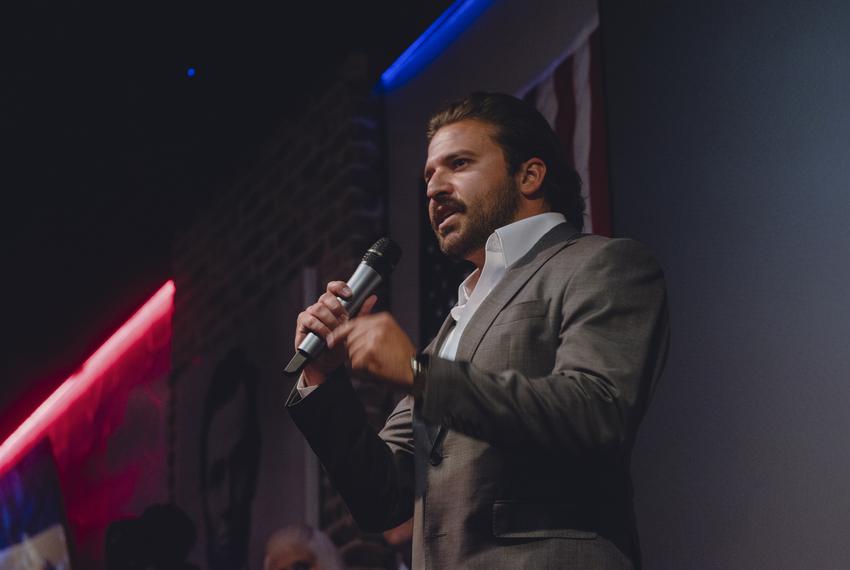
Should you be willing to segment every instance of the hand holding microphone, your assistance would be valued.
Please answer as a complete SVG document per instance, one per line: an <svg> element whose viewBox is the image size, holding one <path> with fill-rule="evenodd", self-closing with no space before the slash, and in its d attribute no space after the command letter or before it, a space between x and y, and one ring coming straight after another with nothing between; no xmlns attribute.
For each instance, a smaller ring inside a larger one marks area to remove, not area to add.
<svg viewBox="0 0 850 570"><path fill-rule="evenodd" d="M322 347L326 346L324 342L331 332L349 320L350 316L342 302L350 299L352 292L344 281L333 281L327 284L326 292L321 295L316 303L308 307L298 315L295 335L296 354L292 360L297 360L302 353L298 351L298 347L303 344L310 334L322 339ZM305 383L308 386L322 383L329 374L345 363L346 353L344 343L337 343L323 349L314 358L307 358L302 365ZM364 316L370 313L378 298L371 294L363 303L358 315ZM297 368L299 364L289 365L285 371L292 375L297 369L290 370L293 366Z"/></svg>
<svg viewBox="0 0 850 570"><path fill-rule="evenodd" d="M304 370L307 385L322 383L327 375L342 364L345 358L344 346L335 346L325 352L325 338L335 329L355 316L361 309L368 315L377 300L372 294L391 272L401 256L401 249L389 238L382 238L369 248L348 282L334 281L328 284L326 292L312 305L298 315L296 329L296 352L285 369L286 374L295 375Z"/></svg>

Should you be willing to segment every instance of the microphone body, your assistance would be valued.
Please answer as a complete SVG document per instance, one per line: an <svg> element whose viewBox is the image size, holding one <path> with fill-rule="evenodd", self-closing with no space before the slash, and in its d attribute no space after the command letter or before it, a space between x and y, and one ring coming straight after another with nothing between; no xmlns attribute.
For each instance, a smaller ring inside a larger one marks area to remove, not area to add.
<svg viewBox="0 0 850 570"><path fill-rule="evenodd" d="M352 295L347 299L338 298L350 317L356 316L365 301L391 273L401 255L401 251L397 244L388 238L382 238L368 249L361 262L347 282L348 287L352 290ZM327 347L324 339L314 333L310 332L299 345L295 354L285 368L284 372L289 375L299 374L305 365L311 360L315 359Z"/></svg>

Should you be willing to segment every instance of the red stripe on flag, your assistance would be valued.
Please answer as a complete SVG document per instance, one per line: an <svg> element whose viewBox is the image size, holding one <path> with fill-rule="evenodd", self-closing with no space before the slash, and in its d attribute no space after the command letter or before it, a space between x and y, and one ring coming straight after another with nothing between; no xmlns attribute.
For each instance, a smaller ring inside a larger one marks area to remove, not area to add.
<svg viewBox="0 0 850 570"><path fill-rule="evenodd" d="M591 148L589 170L589 182L590 199L593 205L591 217L594 234L610 236L612 230L608 184L606 120L604 109L603 82L601 58L601 42L598 28L591 35L589 39L591 52L591 93L592 105L591 128Z"/></svg>
<svg viewBox="0 0 850 570"><path fill-rule="evenodd" d="M575 96L573 86L573 57L571 56L555 69L553 83L558 104L558 110L555 122L555 132L563 144L569 164L574 166L574 154L573 141L576 117Z"/></svg>

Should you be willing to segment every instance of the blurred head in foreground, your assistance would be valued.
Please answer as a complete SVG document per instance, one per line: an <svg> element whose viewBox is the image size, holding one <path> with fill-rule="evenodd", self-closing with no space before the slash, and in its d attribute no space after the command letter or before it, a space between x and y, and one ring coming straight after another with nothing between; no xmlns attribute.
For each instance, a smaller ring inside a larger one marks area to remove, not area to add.
<svg viewBox="0 0 850 570"><path fill-rule="evenodd" d="M339 553L332 541L321 531L306 525L290 525L275 532L269 539L266 546L266 553L263 570L344 570L345 566Z"/></svg>

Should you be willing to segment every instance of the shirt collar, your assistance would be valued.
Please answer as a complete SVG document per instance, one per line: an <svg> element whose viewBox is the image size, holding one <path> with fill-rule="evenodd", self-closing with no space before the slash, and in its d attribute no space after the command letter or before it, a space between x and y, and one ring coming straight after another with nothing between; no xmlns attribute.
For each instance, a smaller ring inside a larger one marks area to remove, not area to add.
<svg viewBox="0 0 850 570"><path fill-rule="evenodd" d="M517 221L497 229L488 239L485 255L490 249L490 242L499 242L496 251L501 250L504 256L505 267L509 268L526 254L543 236L556 226L566 222L564 215L557 212L547 212Z"/></svg>
<svg viewBox="0 0 850 570"><path fill-rule="evenodd" d="M556 226L566 222L565 216L557 212L547 212L516 221L495 230L489 237L485 246L485 266L493 259L492 253L502 253L504 268L509 268L520 259L547 233ZM460 284L458 291L458 305L462 306L467 302L470 294L467 285L478 270L478 268Z"/></svg>

